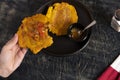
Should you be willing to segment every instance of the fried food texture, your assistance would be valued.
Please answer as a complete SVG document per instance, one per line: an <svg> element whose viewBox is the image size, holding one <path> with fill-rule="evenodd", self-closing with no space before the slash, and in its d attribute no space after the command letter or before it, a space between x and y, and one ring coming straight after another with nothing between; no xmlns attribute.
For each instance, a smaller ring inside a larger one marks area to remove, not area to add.
<svg viewBox="0 0 120 80"><path fill-rule="evenodd" d="M46 48L50 46L53 42L52 37L51 38L48 34L48 26L47 28L48 23L48 19L45 15L39 14L35 14L37 15L33 15L32 17L27 17L22 20L22 23L19 28L17 32L18 36L19 37L18 42L20 46L20 47L24 48L28 48L35 54L36 54L41 50L44 48Z"/></svg>
<svg viewBox="0 0 120 80"><path fill-rule="evenodd" d="M76 10L74 6L69 4L65 2L61 2L63 3L56 3L49 7L46 15L48 17L49 21L49 27L50 31L58 36L65 35L67 34L67 30L70 25L77 22L78 20L78 18Z"/></svg>
<svg viewBox="0 0 120 80"><path fill-rule="evenodd" d="M77 23L78 19L78 16L76 10L74 6L69 4L65 2L60 2L62 3L56 3L49 7L46 14L44 15L40 13L41 14L37 14L30 17L27 17L22 20L22 24L19 27L17 32L18 36L19 40L18 38L18 43L20 46L20 47L24 48L28 48L35 54L36 54L44 48L46 48L52 45L53 41L53 38L48 34L48 30L54 34L58 35L56 36L66 35L67 33L68 28L71 24L76 23Z"/></svg>

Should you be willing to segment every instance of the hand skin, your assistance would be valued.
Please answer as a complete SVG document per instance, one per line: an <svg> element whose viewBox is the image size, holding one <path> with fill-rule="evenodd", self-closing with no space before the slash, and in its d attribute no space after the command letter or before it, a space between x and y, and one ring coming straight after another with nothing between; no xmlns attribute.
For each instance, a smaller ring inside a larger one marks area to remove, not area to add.
<svg viewBox="0 0 120 80"><path fill-rule="evenodd" d="M13 38L6 43L3 47L0 54L0 76L4 77L4 78L9 76L11 74L18 68L22 61L27 51L27 49L19 48L21 47L17 44L18 40L18 36L16 33Z"/></svg>

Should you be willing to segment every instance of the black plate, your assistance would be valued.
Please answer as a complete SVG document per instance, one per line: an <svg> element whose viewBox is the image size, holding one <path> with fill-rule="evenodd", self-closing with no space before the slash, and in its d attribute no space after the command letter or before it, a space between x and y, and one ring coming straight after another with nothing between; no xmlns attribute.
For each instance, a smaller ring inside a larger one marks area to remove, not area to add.
<svg viewBox="0 0 120 80"><path fill-rule="evenodd" d="M91 33L91 29L88 29L87 32L86 38L87 37L83 42L79 43L72 40L68 37L66 36L59 36L59 37L53 34L50 35L54 38L53 39L54 43L52 44L53 45L47 48L42 50L44 52L51 55L58 56L64 56L73 54L77 51L81 51L87 44L89 41L89 40ZM41 7L39 9L36 13L39 13L46 14L47 11L49 6L52 5L57 2L66 2L74 6L75 7L79 18L78 21L79 22L84 26L88 25L93 19L92 18L87 8L81 3L77 0L53 0L47 3Z"/></svg>

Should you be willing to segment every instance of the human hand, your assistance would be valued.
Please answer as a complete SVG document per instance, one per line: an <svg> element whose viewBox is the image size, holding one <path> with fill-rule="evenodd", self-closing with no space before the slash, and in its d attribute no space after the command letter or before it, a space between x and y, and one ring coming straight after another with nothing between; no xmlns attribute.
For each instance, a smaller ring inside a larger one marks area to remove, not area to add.
<svg viewBox="0 0 120 80"><path fill-rule="evenodd" d="M17 66L18 68L21 63L27 51L27 49L21 49L19 45L17 44L18 40L18 36L16 33L13 38L6 43L3 47L0 54L0 76L5 77L7 77L13 72L17 69Z"/></svg>

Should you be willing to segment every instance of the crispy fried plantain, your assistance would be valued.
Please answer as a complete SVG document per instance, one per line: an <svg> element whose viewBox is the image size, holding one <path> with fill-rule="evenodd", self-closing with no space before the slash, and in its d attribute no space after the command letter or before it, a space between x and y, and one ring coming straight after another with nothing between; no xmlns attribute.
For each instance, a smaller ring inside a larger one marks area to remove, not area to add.
<svg viewBox="0 0 120 80"><path fill-rule="evenodd" d="M69 4L65 2L61 2L63 3L56 3L52 5L54 6L50 6L48 9L46 16L48 17L49 21L49 27L50 31L58 36L62 35L66 35L67 34L67 30L70 25L77 22L78 20L78 18L76 10L74 6Z"/></svg>
<svg viewBox="0 0 120 80"><path fill-rule="evenodd" d="M18 42L20 46L24 48L28 48L35 54L36 54L41 50L44 48L46 48L50 46L53 42L52 37L51 38L48 34L48 30L47 26L48 24L48 20L46 16L41 14L37 14L35 15L31 16L33 17L27 17L23 19L22 23L19 28L17 33L19 38L19 41Z"/></svg>
<svg viewBox="0 0 120 80"><path fill-rule="evenodd" d="M20 47L24 48L28 48L35 54L36 54L44 48L46 48L52 45L53 41L53 39L50 35L49 37L48 30L49 30L54 34L56 34L58 36L65 35L67 34L67 30L70 25L77 22L78 20L77 12L76 11L75 7L65 2L61 2L63 3L56 3L49 7L46 15L41 14L37 14L30 17L27 17L22 20L22 23L19 28L17 32L19 39L18 44L19 42Z"/></svg>

